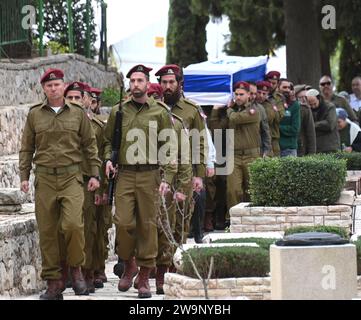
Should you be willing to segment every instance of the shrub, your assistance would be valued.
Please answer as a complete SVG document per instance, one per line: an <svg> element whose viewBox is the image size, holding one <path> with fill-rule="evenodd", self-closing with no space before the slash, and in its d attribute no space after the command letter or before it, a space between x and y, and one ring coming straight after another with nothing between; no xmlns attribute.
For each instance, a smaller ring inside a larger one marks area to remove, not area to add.
<svg viewBox="0 0 361 320"><path fill-rule="evenodd" d="M212 271L211 278L224 278L247 277L264 277L269 274L270 270L269 252L265 249L254 247L234 247L206 248L195 248L187 251L192 258L201 276L206 279L208 276L211 259L212 256L214 259L214 266ZM188 254L183 254L183 271L184 275L195 278L197 277L190 262Z"/></svg>
<svg viewBox="0 0 361 320"><path fill-rule="evenodd" d="M258 159L250 165L250 192L252 205L257 206L299 206L330 205L336 203L344 186L346 178L346 161L337 159L333 156L327 155L317 155L308 157L298 158L290 157L282 158Z"/></svg>
<svg viewBox="0 0 361 320"><path fill-rule="evenodd" d="M297 227L294 227L286 229L284 235L287 236L292 234L310 232L321 232L332 233L340 235L341 237L345 239L349 239L349 235L345 228L334 226L301 226Z"/></svg>
<svg viewBox="0 0 361 320"><path fill-rule="evenodd" d="M280 239L261 238L238 238L236 239L221 239L211 242L214 243L254 243L258 244L260 248L264 249L269 251L269 247L273 244Z"/></svg>
<svg viewBox="0 0 361 320"><path fill-rule="evenodd" d="M105 89L104 89L101 95L101 97L102 105L105 106L111 107L117 104L120 100L120 91L119 89L107 88Z"/></svg>
<svg viewBox="0 0 361 320"><path fill-rule="evenodd" d="M357 254L357 275L361 276L361 237L358 237L357 241L356 241L352 243L356 246Z"/></svg>
<svg viewBox="0 0 361 320"><path fill-rule="evenodd" d="M346 160L347 170L348 170L352 171L361 170L361 153L357 152L348 153L344 152L339 152L335 154L334 153L334 157L338 159L342 159Z"/></svg>

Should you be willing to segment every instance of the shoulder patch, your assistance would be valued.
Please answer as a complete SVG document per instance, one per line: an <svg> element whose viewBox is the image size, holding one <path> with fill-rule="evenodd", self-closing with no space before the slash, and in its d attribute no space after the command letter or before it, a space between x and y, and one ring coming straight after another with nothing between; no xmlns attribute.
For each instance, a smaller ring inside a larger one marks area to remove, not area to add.
<svg viewBox="0 0 361 320"><path fill-rule="evenodd" d="M183 98L183 101L189 105L193 106L193 107L198 109L199 107L196 103L186 98Z"/></svg>
<svg viewBox="0 0 361 320"><path fill-rule="evenodd" d="M179 116L173 113L171 113L172 117L173 117L183 123L183 119Z"/></svg>
<svg viewBox="0 0 361 320"><path fill-rule="evenodd" d="M155 100L156 103L165 109L166 109L167 112L171 112L171 110L166 104L161 101L157 100Z"/></svg>
<svg viewBox="0 0 361 320"><path fill-rule="evenodd" d="M95 115L92 120L96 123L102 128L105 126L105 123L96 116L98 115Z"/></svg>

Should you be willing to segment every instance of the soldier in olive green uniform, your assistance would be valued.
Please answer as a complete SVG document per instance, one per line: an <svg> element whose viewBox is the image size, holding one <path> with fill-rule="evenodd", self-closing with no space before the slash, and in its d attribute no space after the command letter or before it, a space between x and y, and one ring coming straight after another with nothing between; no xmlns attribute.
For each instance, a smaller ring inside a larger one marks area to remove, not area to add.
<svg viewBox="0 0 361 320"><path fill-rule="evenodd" d="M58 236L59 227L64 236L67 256L67 264L70 265L73 281L73 287L76 294L88 294L87 288L80 269L84 262L84 230L82 208L84 198L83 187L83 178L80 168L83 157L89 162L91 178L88 184L88 191L95 191L99 186L98 179L100 162L97 155L97 149L95 137L90 123L81 107L64 100L64 91L63 72L58 69L50 69L43 75L41 82L47 98L44 103L36 105L30 109L23 134L20 155L21 190L25 192L29 190L29 177L33 161L35 165L35 210L39 230L40 246L42 257L42 278L48 281L48 290L39 298L44 299L62 299L62 291L64 286L61 276L60 252Z"/></svg>
<svg viewBox="0 0 361 320"><path fill-rule="evenodd" d="M190 132L194 129L200 134L200 143L193 143L191 138L191 149L192 151L191 158L193 166L193 189L188 190L187 194L187 200L181 216L178 211L176 217L175 238L178 243L186 243L189 230L189 226L193 211L193 201L192 197L193 191L198 192L203 188L203 179L206 174L206 165L207 141L205 127L205 120L202 115L203 113L200 108L192 102L182 96L182 90L183 76L182 78L180 67L176 65L165 65L155 75L160 77L159 81L164 93L164 101L171 109L173 114L177 115L182 119L185 126Z"/></svg>
<svg viewBox="0 0 361 320"><path fill-rule="evenodd" d="M226 128L234 130L234 169L232 173L227 176L227 202L228 210L241 202L249 201L248 191L249 175L249 164L260 156L260 141L259 137L260 123L260 113L249 103L249 84L246 82L240 82L235 84L235 104L229 107L227 111L228 119L222 122L218 122L218 128ZM213 109L211 117L212 126L215 127L218 120L219 109Z"/></svg>
<svg viewBox="0 0 361 320"><path fill-rule="evenodd" d="M269 124L270 131L272 140L272 144L273 156L280 156L280 148L279 144L280 134L280 122L284 115L285 109L284 110L283 100L277 100L269 96L269 91L271 87L270 83L266 81L257 82L257 99L258 103L262 104L266 112Z"/></svg>
<svg viewBox="0 0 361 320"><path fill-rule="evenodd" d="M163 144L152 138L154 133L157 139L159 132L167 128L169 134L174 132L169 109L166 105L147 96L147 90L149 86L149 73L151 69L141 65L137 65L128 72L127 77L130 78L131 98L122 103L121 110L123 114L122 123L122 137L120 150L117 183L115 195L116 210L114 219L117 235L117 255L124 260L125 269L118 285L119 291L128 291L138 270L137 265L140 266L138 292L138 298L151 298L149 283L149 272L155 267L158 250L157 245L157 231L156 218L159 206L159 192L164 195L169 189L177 170L176 159L176 153L168 155L175 162L167 164L161 163L164 170L163 181L161 181L159 162L165 154L161 153ZM114 133L115 115L120 106L116 105L112 110L105 131L104 159L110 159L112 151L111 145ZM116 171L111 161L106 161L106 174ZM136 264L132 257L136 256Z"/></svg>

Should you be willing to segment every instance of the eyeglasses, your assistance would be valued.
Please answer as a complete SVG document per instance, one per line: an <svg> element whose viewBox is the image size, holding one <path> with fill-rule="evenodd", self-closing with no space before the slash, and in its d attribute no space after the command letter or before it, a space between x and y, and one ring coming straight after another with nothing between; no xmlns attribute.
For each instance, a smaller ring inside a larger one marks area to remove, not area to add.
<svg viewBox="0 0 361 320"><path fill-rule="evenodd" d="M322 87L327 85L328 86L329 86L333 83L329 81L330 82L324 82L320 83L320 87L321 85Z"/></svg>

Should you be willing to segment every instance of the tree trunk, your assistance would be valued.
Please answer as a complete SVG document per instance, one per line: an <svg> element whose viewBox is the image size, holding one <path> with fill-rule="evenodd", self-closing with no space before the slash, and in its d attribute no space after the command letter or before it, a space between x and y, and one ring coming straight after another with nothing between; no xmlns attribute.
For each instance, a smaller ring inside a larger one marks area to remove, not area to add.
<svg viewBox="0 0 361 320"><path fill-rule="evenodd" d="M321 58L321 74L323 75L327 75L331 76L331 72L330 55L330 50L321 48L320 52Z"/></svg>
<svg viewBox="0 0 361 320"><path fill-rule="evenodd" d="M284 0L286 31L287 63L287 70L288 78L296 84L305 83L313 86L317 89L321 73L320 40L320 30L321 26L317 19L318 15L316 9L316 4L317 0L306 0L302 1L296 0Z"/></svg>

